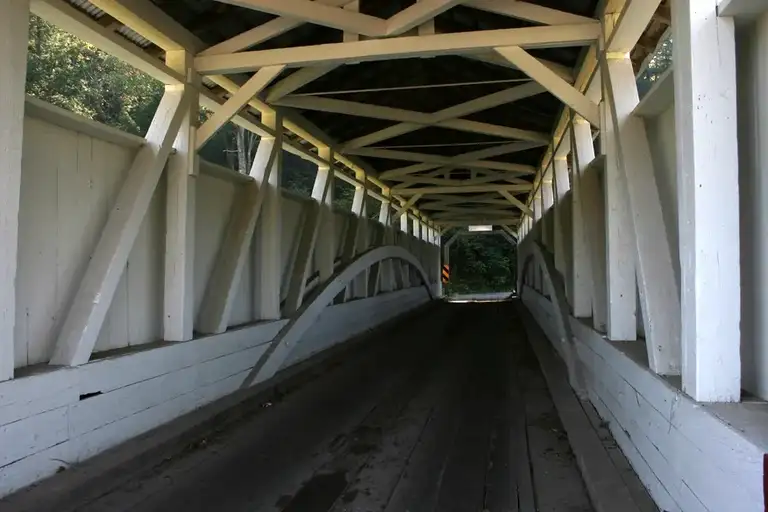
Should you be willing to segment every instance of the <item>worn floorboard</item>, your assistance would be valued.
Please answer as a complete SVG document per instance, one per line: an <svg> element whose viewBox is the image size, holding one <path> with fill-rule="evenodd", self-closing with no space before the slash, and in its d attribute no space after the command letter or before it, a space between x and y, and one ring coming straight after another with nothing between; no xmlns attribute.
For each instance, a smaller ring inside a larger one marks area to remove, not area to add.
<svg viewBox="0 0 768 512"><path fill-rule="evenodd" d="M432 309L426 317L405 321L362 349L353 351L315 377L275 391L271 398L227 426L207 433L181 453L157 462L75 508L84 512L110 512L183 510L187 512L211 510L297 512L477 512L588 511L593 509L544 380L511 303L446 304Z"/></svg>

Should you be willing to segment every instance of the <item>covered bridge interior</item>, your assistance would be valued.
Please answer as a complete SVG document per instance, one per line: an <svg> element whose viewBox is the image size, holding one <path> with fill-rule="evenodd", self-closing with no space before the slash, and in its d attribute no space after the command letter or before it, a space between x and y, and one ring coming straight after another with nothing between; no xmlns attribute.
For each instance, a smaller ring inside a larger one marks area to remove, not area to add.
<svg viewBox="0 0 768 512"><path fill-rule="evenodd" d="M768 279L764 221L768 216L765 141L768 131L768 1L754 0L4 0L0 5L0 497L1 510L413 510L587 510L744 511L765 509L765 456L768 445ZM133 136L25 95L30 14L37 16L164 83L164 93L145 137ZM517 289L506 300L489 304L448 304L442 297L443 252L461 229L481 225L500 231L517 261ZM205 161L199 153L229 122L259 137L255 154L242 173ZM298 162L314 171L311 195L291 193L280 186L285 168ZM637 86L663 45L673 44L672 67ZM337 180L355 187L351 210L333 205Z"/></svg>

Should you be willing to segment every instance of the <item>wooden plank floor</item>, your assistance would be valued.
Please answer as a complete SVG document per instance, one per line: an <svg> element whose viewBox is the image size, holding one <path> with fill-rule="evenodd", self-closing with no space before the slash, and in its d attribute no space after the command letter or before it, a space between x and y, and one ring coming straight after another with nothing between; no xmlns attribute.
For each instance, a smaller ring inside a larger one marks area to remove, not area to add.
<svg viewBox="0 0 768 512"><path fill-rule="evenodd" d="M76 507L82 511L225 511L342 512L373 511L404 512L589 511L593 509L541 373L510 303L446 304L431 309L425 317L404 322L348 354L315 378L281 389L227 429L210 432L187 450L135 474L129 480Z"/></svg>

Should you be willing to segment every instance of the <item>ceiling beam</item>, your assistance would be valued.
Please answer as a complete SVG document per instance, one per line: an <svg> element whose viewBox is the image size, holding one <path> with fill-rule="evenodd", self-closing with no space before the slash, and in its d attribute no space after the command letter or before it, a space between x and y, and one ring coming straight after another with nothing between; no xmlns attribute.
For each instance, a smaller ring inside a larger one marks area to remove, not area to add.
<svg viewBox="0 0 768 512"><path fill-rule="evenodd" d="M204 43L152 2L145 0L93 0L91 3L159 47L166 51L185 50L195 54L205 48Z"/></svg>
<svg viewBox="0 0 768 512"><path fill-rule="evenodd" d="M301 20L285 17L278 17L222 42L208 48L199 53L199 55L212 55L234 53L250 48L275 37L276 37L305 23ZM342 7L350 2L350 0L313 0L316 2L325 5L335 7Z"/></svg>
<svg viewBox="0 0 768 512"><path fill-rule="evenodd" d="M544 87L552 94L581 115L595 126L599 126L600 122L599 109L597 105L560 77L519 46L499 47L494 50Z"/></svg>
<svg viewBox="0 0 768 512"><path fill-rule="evenodd" d="M250 77L248 81L234 94L207 120L198 128L196 135L196 149L198 150L227 122L246 106L248 102L262 90L284 69L281 66L263 68Z"/></svg>
<svg viewBox="0 0 768 512"><path fill-rule="evenodd" d="M511 204L519 209L525 214L529 216L533 216L533 210L524 203L515 197L509 192L504 190L500 190L499 193L502 196Z"/></svg>
<svg viewBox="0 0 768 512"><path fill-rule="evenodd" d="M380 37L386 35L386 20L354 11L307 0L216 0L223 3L295 19L300 21L365 35L372 37Z"/></svg>
<svg viewBox="0 0 768 512"><path fill-rule="evenodd" d="M467 6L496 14L547 25L587 24L591 23L598 24L598 20L522 1L510 0L472 0L466 4Z"/></svg>
<svg viewBox="0 0 768 512"><path fill-rule="evenodd" d="M486 185L452 186L421 187L401 190L398 193L403 196L410 196L416 194L457 194L487 192L505 190L511 192L526 192L532 189L532 185L512 184L490 184Z"/></svg>
<svg viewBox="0 0 768 512"><path fill-rule="evenodd" d="M421 0L389 18L386 23L386 36L392 36L399 35L432 19L436 16L462 2L462 0Z"/></svg>
<svg viewBox="0 0 768 512"><path fill-rule="evenodd" d="M367 40L258 51L249 51L231 54L197 56L195 60L196 69L203 74L237 73L251 71L265 66L284 65L291 67L325 64L336 64L452 54L463 54L492 49L501 46L518 46L526 48L540 48L587 45L596 41L600 34L600 26L595 24L548 26L429 35ZM336 9L349 15L353 12Z"/></svg>
<svg viewBox="0 0 768 512"><path fill-rule="evenodd" d="M423 163L432 163L442 165L457 165L468 168L490 169L530 174L535 172L535 168L526 165L486 160L477 160L463 161L459 163L455 162L453 158L432 154L370 148L362 148L351 150L347 153L368 157L396 160L411 161Z"/></svg>
<svg viewBox="0 0 768 512"><path fill-rule="evenodd" d="M338 67L335 65L329 65L325 66L316 66L304 68L295 71L290 75L272 86L267 93L266 98L267 103L273 104L285 96L290 94L317 79L325 75Z"/></svg>

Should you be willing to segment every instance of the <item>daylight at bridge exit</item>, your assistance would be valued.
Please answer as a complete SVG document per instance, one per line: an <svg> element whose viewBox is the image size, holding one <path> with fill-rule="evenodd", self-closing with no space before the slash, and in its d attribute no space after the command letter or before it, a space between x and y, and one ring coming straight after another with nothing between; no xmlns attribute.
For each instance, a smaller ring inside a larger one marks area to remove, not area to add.
<svg viewBox="0 0 768 512"><path fill-rule="evenodd" d="M747 512L768 510L768 0L0 0L0 512Z"/></svg>

